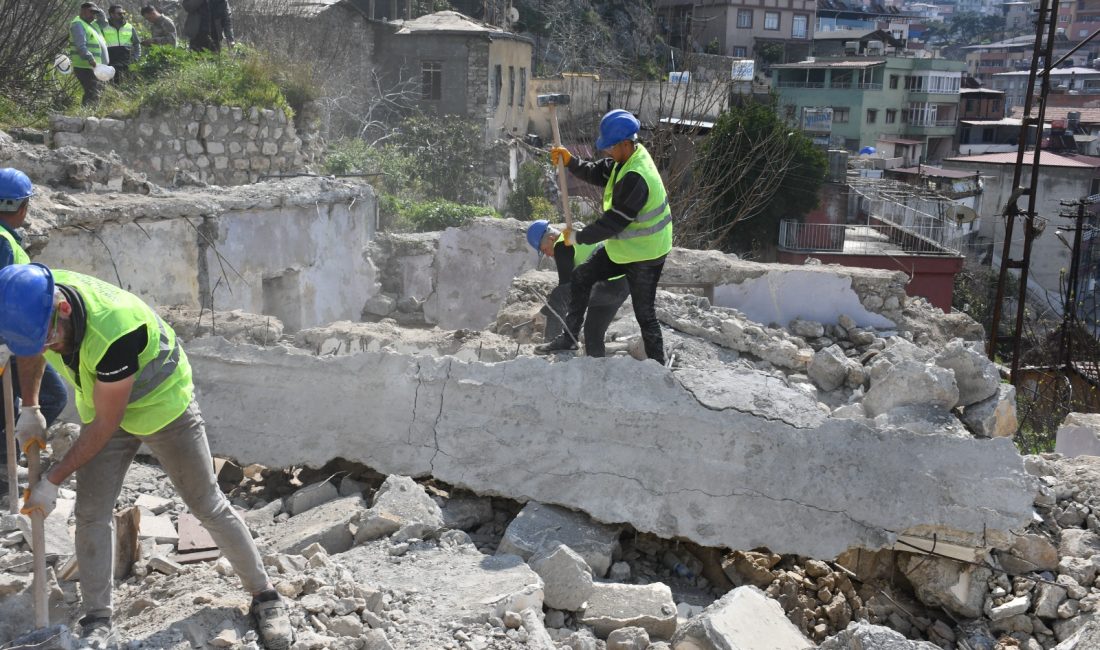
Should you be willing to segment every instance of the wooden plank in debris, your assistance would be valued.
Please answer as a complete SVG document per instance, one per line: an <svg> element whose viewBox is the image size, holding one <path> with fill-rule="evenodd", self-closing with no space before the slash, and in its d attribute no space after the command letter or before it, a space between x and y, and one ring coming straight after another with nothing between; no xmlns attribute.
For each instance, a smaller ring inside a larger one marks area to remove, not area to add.
<svg viewBox="0 0 1100 650"><path fill-rule="evenodd" d="M195 517L189 513L182 513L178 516L177 523L179 538L177 549L181 553L212 549L218 547L209 533Z"/></svg>
<svg viewBox="0 0 1100 650"><path fill-rule="evenodd" d="M141 559L141 548L139 544L139 530L141 526L141 513L139 507L131 507L114 514L116 536L114 574L115 580L122 580L128 577L135 562Z"/></svg>
<svg viewBox="0 0 1100 650"><path fill-rule="evenodd" d="M215 547L214 549L175 554L168 558L179 564L188 564L215 560L221 557L221 551Z"/></svg>

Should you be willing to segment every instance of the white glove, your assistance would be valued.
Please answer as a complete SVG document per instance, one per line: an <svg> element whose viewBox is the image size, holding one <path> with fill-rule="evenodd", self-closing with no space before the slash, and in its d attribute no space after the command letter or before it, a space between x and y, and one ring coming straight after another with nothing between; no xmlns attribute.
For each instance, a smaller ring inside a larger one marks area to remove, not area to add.
<svg viewBox="0 0 1100 650"><path fill-rule="evenodd" d="M32 445L37 445L40 450L45 449L46 443L47 424L45 418L41 412L41 407L37 405L31 406L25 405L20 408L20 414L14 430L18 448L25 453L29 453Z"/></svg>
<svg viewBox="0 0 1100 650"><path fill-rule="evenodd" d="M9 361L12 355L9 348L5 344L0 344L0 374L6 370Z"/></svg>
<svg viewBox="0 0 1100 650"><path fill-rule="evenodd" d="M32 515L37 511L42 513L43 518L47 517L56 507L59 487L43 476L33 488L29 488L23 493L24 504L20 511L24 515Z"/></svg>

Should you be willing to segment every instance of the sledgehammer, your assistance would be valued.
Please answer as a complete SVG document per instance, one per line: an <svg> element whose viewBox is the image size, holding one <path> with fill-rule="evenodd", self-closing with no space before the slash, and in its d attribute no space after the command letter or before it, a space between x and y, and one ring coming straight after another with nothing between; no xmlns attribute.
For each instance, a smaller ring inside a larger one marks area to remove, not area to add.
<svg viewBox="0 0 1100 650"><path fill-rule="evenodd" d="M560 131L556 111L556 107L570 104L570 94L546 94L537 96L537 106L542 107L549 107L550 111L554 147L561 147ZM564 164L560 163L557 166L557 171L563 211L566 227L571 232L572 230L572 216L568 196L566 174Z"/></svg>

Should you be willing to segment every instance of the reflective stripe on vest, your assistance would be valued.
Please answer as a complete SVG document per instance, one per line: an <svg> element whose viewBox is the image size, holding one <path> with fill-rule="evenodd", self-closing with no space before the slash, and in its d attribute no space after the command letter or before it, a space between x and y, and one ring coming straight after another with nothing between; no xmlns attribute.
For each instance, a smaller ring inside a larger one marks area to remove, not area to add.
<svg viewBox="0 0 1100 650"><path fill-rule="evenodd" d="M4 227L0 225L0 237L6 240L11 248L13 255L13 263L18 264L27 264L31 262L29 257L16 240L13 234Z"/></svg>
<svg viewBox="0 0 1100 650"><path fill-rule="evenodd" d="M131 46L134 30L133 26L129 23L125 23L121 28L116 28L108 24L103 30L102 34L108 47L127 46Z"/></svg>
<svg viewBox="0 0 1100 650"><path fill-rule="evenodd" d="M190 366L173 330L147 305L136 296L95 278L74 272L55 270L54 275L56 282L78 293L83 300L86 313L85 333L80 346L79 367L75 374L57 353L47 350L45 357L75 388L77 408L83 423L91 422L96 416L93 394L95 384L98 380L97 367L111 346L122 337L144 326L148 339L146 346L138 355L138 370L120 427L133 435L148 435L161 430L184 412L192 400L193 390Z"/></svg>
<svg viewBox="0 0 1100 650"><path fill-rule="evenodd" d="M601 242L596 244L586 244L574 243L572 247L574 250L574 257L573 264L574 270L587 261L601 248L605 245ZM555 243L560 243L564 241L564 234L560 234ZM626 276L619 275L608 279L613 281Z"/></svg>
<svg viewBox="0 0 1100 650"><path fill-rule="evenodd" d="M69 24L79 24L84 30L87 50L99 65L105 62L104 55L100 45L102 36L96 27L89 24L78 16ZM70 33L70 58L73 66L79 68L85 68L89 69L93 67L82 55L77 52L75 44Z"/></svg>
<svg viewBox="0 0 1100 650"><path fill-rule="evenodd" d="M621 264L657 259L668 254L672 246L672 217L665 188L655 164L643 145L637 144L634 153L622 166L615 166L605 188L603 206L604 211L611 210L614 185L622 175L631 172L637 173L647 183L648 195L646 203L635 220L616 236L606 241L605 248L609 257L613 262Z"/></svg>

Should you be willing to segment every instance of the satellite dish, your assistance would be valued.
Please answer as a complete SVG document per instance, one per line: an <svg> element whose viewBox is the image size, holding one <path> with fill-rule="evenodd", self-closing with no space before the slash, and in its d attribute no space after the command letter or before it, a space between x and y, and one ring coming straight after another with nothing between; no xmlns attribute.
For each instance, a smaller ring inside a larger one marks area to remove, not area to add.
<svg viewBox="0 0 1100 650"><path fill-rule="evenodd" d="M973 222L978 216L974 209L963 205L951 205L947 211L947 217L960 225Z"/></svg>
<svg viewBox="0 0 1100 650"><path fill-rule="evenodd" d="M519 21L520 15L518 9L515 7L510 7L508 11L507 17L510 25L514 24Z"/></svg>

